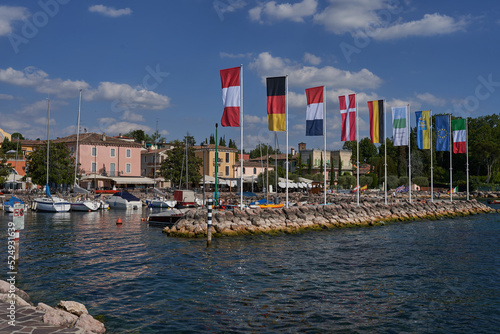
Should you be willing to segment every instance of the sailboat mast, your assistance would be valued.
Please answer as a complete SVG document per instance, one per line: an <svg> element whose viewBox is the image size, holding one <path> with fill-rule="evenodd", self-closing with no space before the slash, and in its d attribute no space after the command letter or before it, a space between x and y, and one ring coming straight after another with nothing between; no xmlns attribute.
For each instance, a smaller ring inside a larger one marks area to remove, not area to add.
<svg viewBox="0 0 500 334"><path fill-rule="evenodd" d="M46 166L46 186L48 189L49 183L49 152L50 144L49 139L50 121L50 99L48 99L48 113L47 132L47 147Z"/></svg>
<svg viewBox="0 0 500 334"><path fill-rule="evenodd" d="M77 121L77 138L76 142L75 159L75 169L74 184L77 185L77 173L79 158L78 154L79 152L79 140L80 120L81 105L82 93L82 89L80 89L78 114Z"/></svg>
<svg viewBox="0 0 500 334"><path fill-rule="evenodd" d="M154 181L153 188L155 188L156 184L156 166L157 152L157 148L158 150L156 143L156 136L158 132L158 120L156 120L156 132L154 136L154 143L155 147L154 156Z"/></svg>

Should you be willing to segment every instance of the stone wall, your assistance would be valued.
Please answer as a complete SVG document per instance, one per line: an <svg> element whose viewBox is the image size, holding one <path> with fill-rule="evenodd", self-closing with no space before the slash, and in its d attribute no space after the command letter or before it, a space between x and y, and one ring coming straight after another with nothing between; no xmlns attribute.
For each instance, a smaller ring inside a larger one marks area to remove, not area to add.
<svg viewBox="0 0 500 334"><path fill-rule="evenodd" d="M379 225L389 222L422 219L434 220L444 217L450 217L492 212L497 211L475 200L465 201L441 201L437 202L421 201L410 203L406 200L400 200L386 205L378 199L367 198L361 202L359 207L354 203L339 202L327 205L303 205L299 204L290 208L272 209L252 209L228 211L213 211L212 233L214 237L223 236L281 232L288 233L296 233L304 230ZM165 227L162 231L169 236L182 237L205 237L207 232L206 211L193 210L187 212L184 218L171 227Z"/></svg>

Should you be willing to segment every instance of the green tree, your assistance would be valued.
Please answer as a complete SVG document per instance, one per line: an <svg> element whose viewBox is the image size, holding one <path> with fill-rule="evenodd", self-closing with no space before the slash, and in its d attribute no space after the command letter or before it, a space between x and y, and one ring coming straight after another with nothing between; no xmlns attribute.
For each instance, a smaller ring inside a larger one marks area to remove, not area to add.
<svg viewBox="0 0 500 334"><path fill-rule="evenodd" d="M360 154L360 162L363 162L367 164L373 164L373 159L377 154L377 149L375 145L371 142L370 138L366 137L361 140L359 144Z"/></svg>
<svg viewBox="0 0 500 334"><path fill-rule="evenodd" d="M74 171L75 161L69 149L62 143L50 144L50 150L49 161L50 165L49 170L49 184L53 184L57 186L62 184L69 185L74 183ZM26 159L27 167L28 171L27 175L32 178L32 182L35 184L42 185L46 184L46 175L47 171L46 162L47 149L45 145L41 147L29 155Z"/></svg>
<svg viewBox="0 0 500 334"><path fill-rule="evenodd" d="M6 182L8 175L9 177L10 172L13 167L9 164L8 165L6 157L4 154L0 163L0 184L4 184Z"/></svg>
<svg viewBox="0 0 500 334"><path fill-rule="evenodd" d="M123 135L125 136L134 138L134 141L137 142L141 143L142 141L146 141L146 135L144 131L144 130L139 129L137 130L133 130Z"/></svg>
<svg viewBox="0 0 500 334"><path fill-rule="evenodd" d="M184 141L175 140L173 143L173 149L167 152L167 156L161 166L161 175L167 179L171 180L173 184L177 184L181 187L186 184L186 168L185 164L186 158L186 149L185 142L187 138L188 143L195 140L191 137L187 136ZM191 185L200 182L201 178L200 170L203 165L203 160L195 156L193 145L188 145L187 153L188 155L188 161L189 181Z"/></svg>
<svg viewBox="0 0 500 334"><path fill-rule="evenodd" d="M219 144L217 145L221 146L226 147L226 144L225 135L222 137L220 137Z"/></svg>
<svg viewBox="0 0 500 334"><path fill-rule="evenodd" d="M215 137L213 133L212 135L211 133L210 138L209 144L213 144L214 145L216 144L215 139Z"/></svg>
<svg viewBox="0 0 500 334"><path fill-rule="evenodd" d="M249 154L250 159L252 159L257 158L262 156L264 157L266 156L267 148L268 145L264 144L258 144L255 149L251 150ZM280 150L276 150L276 152L270 145L269 147L269 155L273 155L276 153L280 154L281 153Z"/></svg>

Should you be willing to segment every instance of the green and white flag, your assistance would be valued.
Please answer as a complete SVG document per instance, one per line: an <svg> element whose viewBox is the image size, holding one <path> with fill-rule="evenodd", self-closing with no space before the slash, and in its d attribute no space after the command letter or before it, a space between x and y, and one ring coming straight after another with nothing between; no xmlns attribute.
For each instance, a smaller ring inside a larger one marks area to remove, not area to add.
<svg viewBox="0 0 500 334"><path fill-rule="evenodd" d="M409 132L408 127L407 106L403 107L396 107L392 108L393 124L393 142L394 146L408 146L408 136Z"/></svg>

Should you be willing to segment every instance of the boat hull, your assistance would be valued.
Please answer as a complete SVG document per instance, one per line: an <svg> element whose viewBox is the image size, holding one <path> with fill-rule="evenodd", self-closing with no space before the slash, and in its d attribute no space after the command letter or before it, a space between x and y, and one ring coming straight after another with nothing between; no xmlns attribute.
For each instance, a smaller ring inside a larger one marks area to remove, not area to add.
<svg viewBox="0 0 500 334"><path fill-rule="evenodd" d="M54 197L50 198L36 198L34 201L36 206L36 210L42 212L66 212L70 211L71 206L69 202L63 199L57 197Z"/></svg>
<svg viewBox="0 0 500 334"><path fill-rule="evenodd" d="M142 207L142 202L140 201L128 201L120 198L116 198L114 199L110 198L108 201L109 207L115 209L138 209Z"/></svg>
<svg viewBox="0 0 500 334"><path fill-rule="evenodd" d="M84 211L82 212L94 211L98 210L100 207L100 202L88 200L84 200L82 201L76 201L71 203L71 211Z"/></svg>

